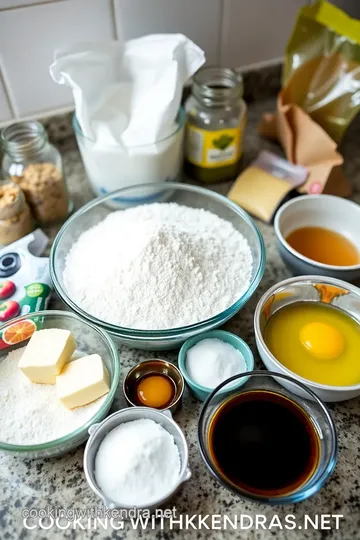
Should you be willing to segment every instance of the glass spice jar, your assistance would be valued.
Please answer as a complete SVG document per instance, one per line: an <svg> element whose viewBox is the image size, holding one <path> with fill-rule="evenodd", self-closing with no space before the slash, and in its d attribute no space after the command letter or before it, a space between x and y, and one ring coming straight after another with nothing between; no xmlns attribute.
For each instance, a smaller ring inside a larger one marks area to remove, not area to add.
<svg viewBox="0 0 360 540"><path fill-rule="evenodd" d="M71 204L64 179L61 155L55 147L49 143L46 131L41 123L34 121L16 123L2 130L0 140L4 153L2 168L5 174L23 190L27 201L36 220L41 223L48 223L62 221L67 217L71 209Z"/></svg>
<svg viewBox="0 0 360 540"><path fill-rule="evenodd" d="M24 194L18 185L12 182L5 181L0 183L0 245L7 245L29 234L33 229L33 219L28 205L26 202Z"/></svg>
<svg viewBox="0 0 360 540"><path fill-rule="evenodd" d="M242 77L233 70L219 67L206 67L200 69L195 75L193 81L192 92L185 104L187 115L187 120L185 142L185 174L195 180L206 183L212 183L234 179L238 175L240 159L242 154L242 142L246 121L246 105L242 98L243 94L243 84Z"/></svg>

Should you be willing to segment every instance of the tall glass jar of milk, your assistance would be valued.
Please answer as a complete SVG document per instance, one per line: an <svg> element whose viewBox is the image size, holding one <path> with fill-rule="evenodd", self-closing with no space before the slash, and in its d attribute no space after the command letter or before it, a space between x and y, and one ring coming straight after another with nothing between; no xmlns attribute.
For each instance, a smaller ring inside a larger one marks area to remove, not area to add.
<svg viewBox="0 0 360 540"><path fill-rule="evenodd" d="M104 195L123 187L134 186L145 183L156 183L170 181L179 181L183 158L183 138L185 118L185 112L181 109L173 125L165 136L154 143L123 147L119 144L109 145L104 145L84 135L75 115L73 119L73 127L89 181L96 195ZM124 201L118 200L119 204Z"/></svg>

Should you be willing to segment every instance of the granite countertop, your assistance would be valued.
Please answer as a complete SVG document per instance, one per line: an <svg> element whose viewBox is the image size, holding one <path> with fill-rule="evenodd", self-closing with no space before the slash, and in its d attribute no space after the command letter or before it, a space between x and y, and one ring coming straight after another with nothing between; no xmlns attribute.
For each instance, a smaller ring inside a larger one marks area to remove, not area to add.
<svg viewBox="0 0 360 540"><path fill-rule="evenodd" d="M200 405L187 391L184 396L183 409L177 413L175 419L183 430L189 445L189 465L193 475L171 502L179 514L226 514L231 518L235 515L246 515L255 520L256 515L266 516L268 530L254 526L239 533L230 529L222 531L196 530L180 531L181 536L194 540L200 538L226 538L239 537L251 540L269 540L276 537L287 540L299 539L340 540L360 539L360 398L344 403L329 405L339 433L339 458L334 474L320 492L304 502L286 507L272 507L251 503L235 496L216 482L210 475L200 456L196 439L196 428ZM48 530L37 527L31 531L23 527L22 509L43 509L47 507L80 510L99 506L99 502L86 483L82 469L83 447L60 458L39 460L24 460L5 454L0 455L1 500L0 513L1 539L33 538L37 540L51 538L123 538L129 540L142 537L171 540L179 534L158 523L154 531L150 528L143 532L132 529L129 523L125 523L123 530L115 531L109 526L105 531L100 524L97 530L84 530L78 526L63 530L55 526ZM230 321L226 324L225 328L241 336L250 346L255 354L257 368L262 366L256 351L253 330L253 314L258 298L273 284L289 276L276 251L273 228L269 225L258 223L265 240L267 259L265 275L257 291L247 305ZM93 197L84 170L74 138L66 132L67 126L54 122L47 126L63 155L68 184L77 209ZM254 158L260 149L267 148L279 152L279 147L261 139L255 130L262 112L274 110L274 99L259 101L249 106L248 125L245 138L244 167ZM360 203L360 155L358 149L360 137L360 117L351 127L341 147L345 160L345 170L354 187L354 199ZM318 514L343 515L339 530L335 529L335 519L329 520L332 528L319 531L304 528L303 519L306 514L313 518ZM123 347L119 348L121 363L121 379L134 364L149 357L149 353ZM270 520L276 514L284 527L287 514L295 515L299 527L294 530L281 529L277 520L269 530ZM150 355L176 362L177 352L160 352ZM120 388L113 409L124 407L124 402ZM228 193L229 183L210 187L223 194ZM60 300L54 297L49 307L65 309ZM57 231L53 228L46 231L52 239ZM31 527L39 522L29 520ZM245 527L250 519L245 518Z"/></svg>

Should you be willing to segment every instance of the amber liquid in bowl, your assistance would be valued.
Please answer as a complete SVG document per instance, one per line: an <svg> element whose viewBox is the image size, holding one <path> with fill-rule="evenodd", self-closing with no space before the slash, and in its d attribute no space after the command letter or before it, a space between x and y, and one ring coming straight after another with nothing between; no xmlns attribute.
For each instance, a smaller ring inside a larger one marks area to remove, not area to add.
<svg viewBox="0 0 360 540"><path fill-rule="evenodd" d="M211 458L218 473L232 485L252 495L272 497L288 495L303 485L311 478L318 465L320 453L320 444L318 435L314 425L307 413L296 403L283 395L272 391L254 390L239 394L225 401L217 410L211 420L208 435L208 444Z"/></svg>
<svg viewBox="0 0 360 540"><path fill-rule="evenodd" d="M325 264L336 266L352 266L360 263L360 255L358 250L355 245L344 236L332 230L320 227L302 227L291 232L285 239L291 247L304 256L315 261Z"/></svg>

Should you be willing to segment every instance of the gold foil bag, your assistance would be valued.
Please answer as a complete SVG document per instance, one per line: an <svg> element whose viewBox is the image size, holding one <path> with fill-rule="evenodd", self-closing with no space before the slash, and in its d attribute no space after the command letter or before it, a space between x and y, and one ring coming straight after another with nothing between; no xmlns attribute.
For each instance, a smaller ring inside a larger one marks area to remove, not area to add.
<svg viewBox="0 0 360 540"><path fill-rule="evenodd" d="M349 17L343 11L326 1L319 1L311 6L304 6L299 12L296 23L286 49L283 77L282 105L296 104L309 114L336 142L340 141L349 125L360 109L360 22Z"/></svg>
<svg viewBox="0 0 360 540"><path fill-rule="evenodd" d="M352 19L339 9L325 1L318 1L314 5L303 7L300 11L291 37L287 46L283 74L283 87L278 96L275 114L265 114L259 126L260 133L264 136L278 140L283 148L287 159L292 163L304 166L308 169L309 174L306 182L297 189L301 193L326 193L344 197L350 196L352 192L351 184L344 175L341 166L344 160L336 148L348 126L359 111L360 105L360 22Z"/></svg>

